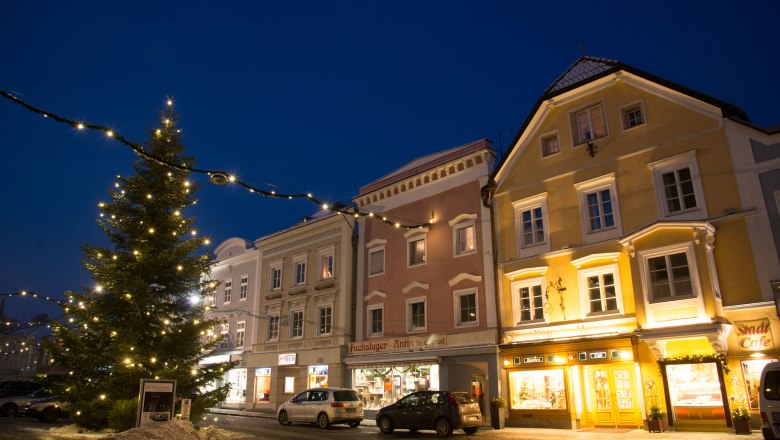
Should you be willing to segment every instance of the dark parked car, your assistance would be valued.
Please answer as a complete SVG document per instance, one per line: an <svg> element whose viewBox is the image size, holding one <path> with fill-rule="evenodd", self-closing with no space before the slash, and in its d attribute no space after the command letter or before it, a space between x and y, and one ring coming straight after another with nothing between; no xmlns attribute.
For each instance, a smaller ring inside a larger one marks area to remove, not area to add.
<svg viewBox="0 0 780 440"><path fill-rule="evenodd" d="M435 391L419 391L406 396L394 403L379 410L376 416L376 423L382 433L390 434L396 429L408 429L413 432L420 430L435 430L440 437L449 437L455 429L462 429L469 435L476 433L482 422L482 417L479 406L470 394L463 392Z"/></svg>
<svg viewBox="0 0 780 440"><path fill-rule="evenodd" d="M9 380L7 381L0 382L0 398L5 397L12 397L28 395L44 387L36 382L24 380Z"/></svg>

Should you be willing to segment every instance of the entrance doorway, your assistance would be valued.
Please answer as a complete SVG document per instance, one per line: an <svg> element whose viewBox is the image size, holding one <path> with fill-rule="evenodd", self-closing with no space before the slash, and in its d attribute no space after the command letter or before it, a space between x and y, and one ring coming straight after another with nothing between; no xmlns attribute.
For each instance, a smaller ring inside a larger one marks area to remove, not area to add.
<svg viewBox="0 0 780 440"><path fill-rule="evenodd" d="M641 427L642 423L635 391L635 378L631 371L631 365L606 365L585 366L586 388L586 406L585 417L586 424L596 427L614 428L619 427Z"/></svg>

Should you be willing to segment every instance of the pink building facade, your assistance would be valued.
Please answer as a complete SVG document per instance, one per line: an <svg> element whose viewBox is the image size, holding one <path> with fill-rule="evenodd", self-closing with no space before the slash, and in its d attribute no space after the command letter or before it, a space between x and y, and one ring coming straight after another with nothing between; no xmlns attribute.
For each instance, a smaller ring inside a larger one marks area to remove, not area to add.
<svg viewBox="0 0 780 440"><path fill-rule="evenodd" d="M361 211L374 214L360 218L357 256L355 342L351 343L345 361L354 388L362 395L367 409L380 408L411 392L427 389L437 390L470 391L479 399L485 415L489 413L488 402L491 397L498 394L498 372L497 322L490 209L482 204L481 190L486 184L495 161L495 154L489 141L482 140L420 158L364 187L353 200ZM402 225L431 223L431 226L408 229Z"/></svg>

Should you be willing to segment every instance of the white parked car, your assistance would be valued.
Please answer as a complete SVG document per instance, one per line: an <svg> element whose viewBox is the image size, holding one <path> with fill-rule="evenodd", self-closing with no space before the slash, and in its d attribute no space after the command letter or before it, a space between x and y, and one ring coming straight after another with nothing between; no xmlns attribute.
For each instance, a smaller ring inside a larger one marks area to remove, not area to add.
<svg viewBox="0 0 780 440"><path fill-rule="evenodd" d="M277 412L277 419L281 425L288 425L293 422L299 422L316 423L319 427L324 429L333 424L340 424L345 423L354 428L358 427L363 419L364 413L363 402L354 390L345 388L315 388L305 390L281 405Z"/></svg>

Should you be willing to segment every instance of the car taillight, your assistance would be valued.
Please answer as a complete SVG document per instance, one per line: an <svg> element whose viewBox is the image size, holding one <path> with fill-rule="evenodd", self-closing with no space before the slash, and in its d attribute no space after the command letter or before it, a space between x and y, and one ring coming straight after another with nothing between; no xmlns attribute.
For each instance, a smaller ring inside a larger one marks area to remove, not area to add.
<svg viewBox="0 0 780 440"><path fill-rule="evenodd" d="M452 405L457 407L458 406L458 402L455 396L451 394L448 395L449 399L449 400Z"/></svg>
<svg viewBox="0 0 780 440"><path fill-rule="evenodd" d="M335 408L338 407L344 407L345 405L343 403L339 402L332 402L330 405L330 406Z"/></svg>
<svg viewBox="0 0 780 440"><path fill-rule="evenodd" d="M769 423L769 421L768 417L765 412L761 411L760 414L760 418L763 424L764 423Z"/></svg>

